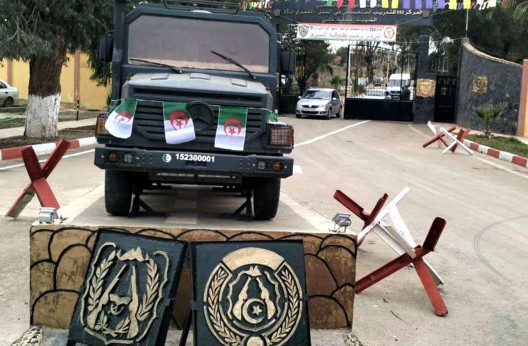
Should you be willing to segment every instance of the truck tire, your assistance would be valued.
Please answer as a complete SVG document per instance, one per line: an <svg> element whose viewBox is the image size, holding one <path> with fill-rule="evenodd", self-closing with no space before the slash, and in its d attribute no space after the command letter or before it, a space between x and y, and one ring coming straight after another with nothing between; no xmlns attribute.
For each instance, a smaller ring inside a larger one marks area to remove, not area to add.
<svg viewBox="0 0 528 346"><path fill-rule="evenodd" d="M254 186L254 210L255 218L259 220L268 220L274 218L277 212L279 203L281 182L280 178L264 178L258 180Z"/></svg>
<svg viewBox="0 0 528 346"><path fill-rule="evenodd" d="M127 216L130 210L132 192L132 187L133 183L130 174L126 172L106 169L105 172L105 207L107 212L112 215L119 216Z"/></svg>

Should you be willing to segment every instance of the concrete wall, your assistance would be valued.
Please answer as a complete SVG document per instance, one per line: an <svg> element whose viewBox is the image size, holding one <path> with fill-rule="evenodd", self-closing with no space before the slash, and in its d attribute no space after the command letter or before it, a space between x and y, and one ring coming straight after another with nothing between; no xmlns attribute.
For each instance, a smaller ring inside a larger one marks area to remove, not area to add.
<svg viewBox="0 0 528 346"><path fill-rule="evenodd" d="M520 97L519 116L519 126L517 132L517 136L528 137L528 58L523 61L522 85Z"/></svg>
<svg viewBox="0 0 528 346"><path fill-rule="evenodd" d="M75 104L78 96L81 106L88 109L98 109L105 110L108 96L110 93L110 86L106 87L97 86L97 83L90 79L92 72L88 63L88 55L80 53L68 55L68 59L61 72L61 102ZM0 79L4 80L19 90L20 99L28 99L29 71L29 64L22 61L12 61L4 60L0 62ZM76 69L77 63L79 67Z"/></svg>
<svg viewBox="0 0 528 346"><path fill-rule="evenodd" d="M519 124L519 115L522 67L521 65L500 59L492 57L477 50L465 41L462 46L458 85L458 94L456 110L456 121L459 125L477 130L484 130L484 123L471 109L476 106L506 102L508 106L506 114L501 118L494 121L491 127L492 132L512 135L516 135ZM474 82L476 77L487 77L487 90L479 92L474 90Z"/></svg>

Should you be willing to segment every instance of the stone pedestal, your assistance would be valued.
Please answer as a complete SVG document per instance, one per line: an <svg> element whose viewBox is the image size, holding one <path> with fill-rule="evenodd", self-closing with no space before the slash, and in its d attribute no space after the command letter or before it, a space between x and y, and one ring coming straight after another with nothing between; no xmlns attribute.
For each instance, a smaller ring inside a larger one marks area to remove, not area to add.
<svg viewBox="0 0 528 346"><path fill-rule="evenodd" d="M106 229L190 242L213 241L231 241L266 240L275 241L297 239L303 240L306 282L310 323L310 328L325 329L352 328L353 319L354 293L357 243L355 235L347 234L259 231L246 231L170 228L147 229L135 227L85 227L62 225L38 225L32 227L30 233L30 261L31 265L30 290L31 323L55 328L68 329L78 296L78 292L82 286L97 233L101 230ZM191 296L191 280L188 261L184 268L175 300L174 314L177 324L181 326L188 310Z"/></svg>

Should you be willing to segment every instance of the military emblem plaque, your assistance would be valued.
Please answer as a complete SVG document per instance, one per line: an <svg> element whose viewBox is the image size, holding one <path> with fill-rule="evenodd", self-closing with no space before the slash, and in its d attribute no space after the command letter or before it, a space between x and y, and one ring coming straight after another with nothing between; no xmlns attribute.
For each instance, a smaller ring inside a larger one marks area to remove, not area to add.
<svg viewBox="0 0 528 346"><path fill-rule="evenodd" d="M193 300L192 304L194 325L194 345L223 345L257 346L286 345L310 345L310 338L307 311L304 266L304 250L302 241L274 241L272 242L235 242L231 243L219 242L196 243L191 245L193 282Z"/></svg>
<svg viewBox="0 0 528 346"><path fill-rule="evenodd" d="M78 342L91 345L164 345L170 319L171 304L180 275L185 249L185 244L177 241L111 231L101 231L94 247L84 283L78 299L70 327L67 344L72 345Z"/></svg>

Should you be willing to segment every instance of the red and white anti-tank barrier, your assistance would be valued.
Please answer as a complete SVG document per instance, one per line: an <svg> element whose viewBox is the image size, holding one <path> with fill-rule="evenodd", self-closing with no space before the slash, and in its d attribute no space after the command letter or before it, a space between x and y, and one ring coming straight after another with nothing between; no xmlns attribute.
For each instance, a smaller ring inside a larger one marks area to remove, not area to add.
<svg viewBox="0 0 528 346"><path fill-rule="evenodd" d="M70 141L61 140L56 146L44 164L41 166L36 153L32 146L28 146L21 150L21 155L23 159L30 181L8 211L5 216L15 218L19 216L22 211L33 198L36 194L42 207L54 209L59 209L60 206L52 190L47 181L47 179L71 145Z"/></svg>
<svg viewBox="0 0 528 346"><path fill-rule="evenodd" d="M373 232L389 245L400 256L356 282L355 290L357 294L408 265L413 264L417 273L437 315L443 316L449 313L437 287L443 284L443 280L439 275L423 257L433 251L445 226L446 222L441 218L436 218L433 222L423 245L417 245L412 236L398 209L397 205L410 190L407 186L391 201L385 205L388 195L384 194L377 202L371 213L367 212L357 203L339 190L335 191L334 198L362 220L364 225L357 237L359 246L369 232Z"/></svg>
<svg viewBox="0 0 528 346"><path fill-rule="evenodd" d="M434 134L434 137L429 140L423 144L423 149L435 142L437 142L438 147L441 147L441 143L446 147L443 152L444 155L448 150L454 153L458 146L459 146L469 154L472 155L472 151L464 143L464 138L471 132L471 128L464 129L460 129L456 137L451 134L457 127L453 126L448 129L447 130L439 126L434 126L430 121L426 124ZM446 138L452 142L448 143L446 140Z"/></svg>

